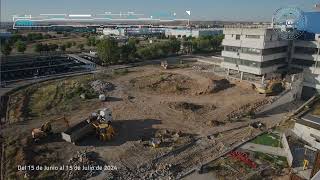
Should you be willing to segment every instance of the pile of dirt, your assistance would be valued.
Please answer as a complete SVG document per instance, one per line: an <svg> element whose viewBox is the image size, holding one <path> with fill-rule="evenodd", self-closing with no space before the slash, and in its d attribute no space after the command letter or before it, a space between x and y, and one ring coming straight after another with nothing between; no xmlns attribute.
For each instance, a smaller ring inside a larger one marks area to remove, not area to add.
<svg viewBox="0 0 320 180"><path fill-rule="evenodd" d="M96 169L92 168L85 169L82 167L102 167L102 171L105 164L102 160L100 160L95 152L82 152L78 151L75 156L70 159L68 163L69 166L74 167L79 167L82 169L78 170L71 170L65 171L64 175L64 179L86 179L97 176L98 175L101 173L101 170Z"/></svg>
<svg viewBox="0 0 320 180"><path fill-rule="evenodd" d="M190 111L194 112L199 110L203 108L203 105L201 105L185 102L173 102L175 103L170 103L169 106L170 107L177 110L182 111Z"/></svg>
<svg viewBox="0 0 320 180"><path fill-rule="evenodd" d="M226 79L223 79L219 80L213 80L212 82L212 86L208 89L209 91L209 93L216 93L223 90L227 89L234 86L234 84L231 84L230 81L229 81Z"/></svg>
<svg viewBox="0 0 320 180"><path fill-rule="evenodd" d="M216 109L216 106L212 104L208 104L204 105L197 104L186 102L170 102L169 105L170 108L180 111L185 111L196 112L200 112L205 111L212 110Z"/></svg>
<svg viewBox="0 0 320 180"><path fill-rule="evenodd" d="M96 80L92 82L91 82L90 86L91 84L91 86L94 90L95 91L98 93L102 93L101 94L106 92L114 90L114 85L112 83L108 82L104 82L100 80Z"/></svg>
<svg viewBox="0 0 320 180"><path fill-rule="evenodd" d="M197 87L197 83L195 81L188 77L183 75L171 73L157 73L155 74L149 75L135 78L130 81L133 87L158 93L171 93L182 94L191 93L192 89L194 89Z"/></svg>

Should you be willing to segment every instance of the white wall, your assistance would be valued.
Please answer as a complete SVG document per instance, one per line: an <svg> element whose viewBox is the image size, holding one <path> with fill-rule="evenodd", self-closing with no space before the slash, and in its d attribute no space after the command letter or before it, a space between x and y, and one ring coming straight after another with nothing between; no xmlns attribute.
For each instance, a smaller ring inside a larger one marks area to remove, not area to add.
<svg viewBox="0 0 320 180"><path fill-rule="evenodd" d="M286 154L287 160L289 167L293 166L292 165L293 160L293 156L290 149L289 144L287 140L286 136L283 132L281 140L282 140L282 142L283 148Z"/></svg>
<svg viewBox="0 0 320 180"><path fill-rule="evenodd" d="M309 143L310 143L311 146L315 148L320 149L320 143L318 142L316 142L315 138L311 137L310 134L312 134L316 135L320 137L320 131L298 123L295 123L295 125L293 129L293 132L298 136Z"/></svg>

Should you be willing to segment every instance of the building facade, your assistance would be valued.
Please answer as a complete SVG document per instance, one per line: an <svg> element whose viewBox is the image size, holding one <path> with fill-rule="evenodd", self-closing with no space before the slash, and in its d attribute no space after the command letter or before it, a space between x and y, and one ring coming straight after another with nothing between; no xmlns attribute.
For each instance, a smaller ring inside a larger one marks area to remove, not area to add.
<svg viewBox="0 0 320 180"><path fill-rule="evenodd" d="M228 29L224 29L224 33L225 37L222 43L224 47L222 54L224 60L221 64L222 67L226 69L229 74L229 70L235 70L241 73L241 78L243 73L247 73L262 77L262 79L270 77L274 77L275 74L280 74L285 71L294 70L303 73L304 80L302 94L305 99L320 91L320 65L318 61L320 60L320 34L306 33L297 40L282 40L279 36L272 28L230 28Z"/></svg>
<svg viewBox="0 0 320 180"><path fill-rule="evenodd" d="M319 56L320 46L320 34L312 34L308 36L305 36L297 40L293 41L291 56L292 57L289 65L293 68L295 68L299 69L303 71L304 79L302 94L304 99L310 98L315 93L320 90L320 66L319 62L320 58Z"/></svg>
<svg viewBox="0 0 320 180"><path fill-rule="evenodd" d="M239 28L232 28L228 29L225 29L224 32L225 37L222 43L224 49L222 52L222 56L224 57L224 61L222 63L222 67L229 69L236 70L242 73L244 72L257 75L266 76L279 70L287 65L288 49L289 41L281 40L279 37L272 29L249 28L245 29Z"/></svg>

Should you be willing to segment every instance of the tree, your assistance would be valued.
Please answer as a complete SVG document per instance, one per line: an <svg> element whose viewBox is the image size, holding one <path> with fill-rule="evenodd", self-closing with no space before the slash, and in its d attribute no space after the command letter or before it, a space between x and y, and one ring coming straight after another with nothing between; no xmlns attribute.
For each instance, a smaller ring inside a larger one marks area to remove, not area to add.
<svg viewBox="0 0 320 180"><path fill-rule="evenodd" d="M87 39L87 45L90 46L95 46L96 45L96 41L95 37L91 36L88 36Z"/></svg>
<svg viewBox="0 0 320 180"><path fill-rule="evenodd" d="M119 56L119 48L117 42L112 38L105 38L107 39L100 40L99 44L97 44L97 52L99 57L103 64L114 64L118 62Z"/></svg>
<svg viewBox="0 0 320 180"><path fill-rule="evenodd" d="M43 45L40 43L36 43L38 44L35 44L33 48L34 48L34 51L38 53L42 52L43 48Z"/></svg>
<svg viewBox="0 0 320 180"><path fill-rule="evenodd" d="M26 44L25 43L21 41L17 41L15 44L15 46L18 52L24 53L26 49Z"/></svg>
<svg viewBox="0 0 320 180"><path fill-rule="evenodd" d="M186 39L185 38L182 42L182 45L184 53L188 54L191 53L192 53L192 42L190 40Z"/></svg>
<svg viewBox="0 0 320 180"><path fill-rule="evenodd" d="M48 46L48 50L51 51L56 51L57 50L59 46L56 44L49 44Z"/></svg>
<svg viewBox="0 0 320 180"><path fill-rule="evenodd" d="M10 55L10 54L12 50L12 48L9 43L5 43L2 47L1 45L1 50L2 54L6 56Z"/></svg>
<svg viewBox="0 0 320 180"><path fill-rule="evenodd" d="M45 39L49 39L53 37L49 34L46 34L42 37Z"/></svg>
<svg viewBox="0 0 320 180"><path fill-rule="evenodd" d="M175 54L179 52L181 47L181 45L180 40L179 42L176 38L172 38L170 39L168 45L169 43L169 50L170 52Z"/></svg>
<svg viewBox="0 0 320 180"><path fill-rule="evenodd" d="M60 51L65 52L66 50L66 45L60 45L59 48Z"/></svg>
<svg viewBox="0 0 320 180"><path fill-rule="evenodd" d="M131 59L134 59L136 57L137 51L136 44L136 40L132 38L131 37L128 41L128 43L122 46L121 49L121 59L127 61Z"/></svg>
<svg viewBox="0 0 320 180"><path fill-rule="evenodd" d="M67 42L66 44L66 48L71 48L72 46L72 42Z"/></svg>
<svg viewBox="0 0 320 180"><path fill-rule="evenodd" d="M78 44L77 48L78 47L81 51L84 49L84 45L82 44Z"/></svg>

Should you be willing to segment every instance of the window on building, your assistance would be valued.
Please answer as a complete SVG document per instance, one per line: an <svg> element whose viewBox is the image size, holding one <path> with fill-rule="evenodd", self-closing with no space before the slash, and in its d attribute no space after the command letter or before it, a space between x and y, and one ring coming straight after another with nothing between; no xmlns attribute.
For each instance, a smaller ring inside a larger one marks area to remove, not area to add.
<svg viewBox="0 0 320 180"><path fill-rule="evenodd" d="M229 46L225 46L224 49L226 51L238 52L240 48L239 47Z"/></svg>
<svg viewBox="0 0 320 180"><path fill-rule="evenodd" d="M246 35L246 38L253 39L260 39L260 35Z"/></svg>
<svg viewBox="0 0 320 180"><path fill-rule="evenodd" d="M240 35L236 35L236 40L240 40Z"/></svg>
<svg viewBox="0 0 320 180"><path fill-rule="evenodd" d="M286 58L281 58L273 60L262 62L251 61L249 60L240 59L225 57L224 60L226 62L234 64L246 66L250 67L259 68L263 68L272 66L280 64L285 64L286 62Z"/></svg>
<svg viewBox="0 0 320 180"><path fill-rule="evenodd" d="M243 53L250 54L261 54L261 49L251 48L245 48L245 47L241 49L242 54Z"/></svg>
<svg viewBox="0 0 320 180"><path fill-rule="evenodd" d="M295 53L308 54L310 55L317 54L318 50L317 48L305 47L295 47L294 53L295 51Z"/></svg>
<svg viewBox="0 0 320 180"><path fill-rule="evenodd" d="M291 63L295 65L297 65L305 67L310 67L314 65L315 63L315 61L310 60L296 59L292 59Z"/></svg>
<svg viewBox="0 0 320 180"><path fill-rule="evenodd" d="M288 51L288 47L286 46L282 46L284 47L278 47L274 48L264 49L262 51L262 55L267 55L279 53L283 53Z"/></svg>
<svg viewBox="0 0 320 180"><path fill-rule="evenodd" d="M261 66L262 68L267 67L274 66L275 65L282 64L286 63L286 58L281 58L277 59L263 62L262 61Z"/></svg>

